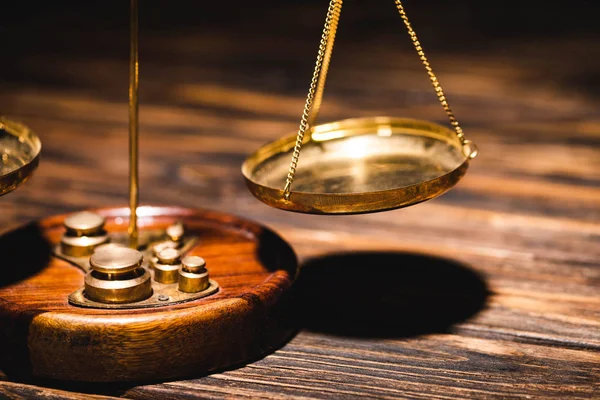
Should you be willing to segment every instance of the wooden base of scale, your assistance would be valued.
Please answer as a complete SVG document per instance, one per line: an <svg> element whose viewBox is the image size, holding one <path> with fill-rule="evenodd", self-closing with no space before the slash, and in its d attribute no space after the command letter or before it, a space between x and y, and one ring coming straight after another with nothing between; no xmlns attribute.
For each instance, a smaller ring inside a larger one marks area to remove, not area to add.
<svg viewBox="0 0 600 400"><path fill-rule="evenodd" d="M140 233L147 229L163 229L176 221L183 221L188 231L199 239L188 254L201 256L206 260L211 279L219 284L219 292L191 302L155 308L123 309L100 309L77 307L69 303L68 296L83 286L84 272L68 262L54 256L52 250L62 237L64 216L50 217L0 236L0 255L2 262L0 281L0 351L1 367L8 373L25 373L40 377L64 380L105 382L158 380L194 376L244 363L265 355L283 344L293 331L281 323L281 308L296 273L297 263L293 250L275 233L257 224L222 213L168 207L139 207ZM107 232L127 231L128 208L95 210L105 218Z"/></svg>

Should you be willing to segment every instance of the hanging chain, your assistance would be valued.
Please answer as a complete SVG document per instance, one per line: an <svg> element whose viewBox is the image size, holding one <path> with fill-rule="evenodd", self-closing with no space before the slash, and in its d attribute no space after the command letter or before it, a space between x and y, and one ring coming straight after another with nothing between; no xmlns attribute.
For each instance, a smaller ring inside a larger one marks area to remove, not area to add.
<svg viewBox="0 0 600 400"><path fill-rule="evenodd" d="M319 75L317 88L310 114L308 122L308 128L312 127L316 122L321 107L325 86L327 76L336 34L342 6L342 0L339 0L337 5L334 10L330 25L329 34L326 48L320 73Z"/></svg>
<svg viewBox="0 0 600 400"><path fill-rule="evenodd" d="M330 59L332 51L343 0L330 0L325 23L320 42L318 52L316 63L298 131L291 162L289 168L284 191L284 198L289 201L291 185L294 179L300 153L306 131L316 120L322 99Z"/></svg>
<svg viewBox="0 0 600 400"><path fill-rule="evenodd" d="M291 189L298 163L300 153L304 139L305 133L309 127L313 126L316 121L321 105L327 74L342 6L343 0L330 0L325 23L318 51L316 63L298 131L284 190L284 199L289 200ZM408 33L420 59L426 70L439 101L447 115L451 124L455 131L458 138L463 145L472 144L469 140L465 139L463 131L450 107L439 81L433 71L415 32L412 27L402 4L401 0L395 0L396 7L407 29ZM469 157L473 157L477 154L475 147Z"/></svg>
<svg viewBox="0 0 600 400"><path fill-rule="evenodd" d="M462 144L465 144L466 140L463 131L458 122L451 109L440 84L430 65L428 60L414 30L413 30L403 6L401 0L395 0L396 6L404 23L415 48L424 66L441 105L446 113L458 137Z"/></svg>

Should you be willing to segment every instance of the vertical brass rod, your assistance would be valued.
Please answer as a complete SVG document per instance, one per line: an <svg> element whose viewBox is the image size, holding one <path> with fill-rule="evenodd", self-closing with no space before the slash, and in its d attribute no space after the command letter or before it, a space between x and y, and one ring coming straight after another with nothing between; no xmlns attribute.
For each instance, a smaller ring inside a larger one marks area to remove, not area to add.
<svg viewBox="0 0 600 400"><path fill-rule="evenodd" d="M138 0L131 0L130 8L130 53L129 76L130 80L129 85L129 197L130 217L128 229L130 247L137 248L138 241L137 210L139 198L138 151L138 140L139 136L138 117L139 58L138 47Z"/></svg>

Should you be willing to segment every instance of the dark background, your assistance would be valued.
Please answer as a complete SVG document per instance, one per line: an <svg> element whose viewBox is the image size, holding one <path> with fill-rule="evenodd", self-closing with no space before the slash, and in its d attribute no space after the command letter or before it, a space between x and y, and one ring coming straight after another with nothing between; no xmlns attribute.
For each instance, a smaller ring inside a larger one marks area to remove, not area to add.
<svg viewBox="0 0 600 400"><path fill-rule="evenodd" d="M434 0L421 1L407 0L405 7L426 50L462 54L489 52L500 54L512 51L503 45L522 42L529 45L550 40L562 42L570 38L600 37L600 3L592 1L551 2L538 0L497 2L473 0L450 1ZM4 2L0 32L3 60L0 66L0 82L7 84L35 80L35 71L22 72L19 62L33 55L115 57L128 58L128 0L70 1L60 0L34 3L21 1ZM145 47L144 36L152 34L168 36L183 32L200 34L208 32L216 38L225 39L233 43L260 41L275 52L283 47L296 46L299 51L306 51L306 64L297 67L308 76L328 2L324 0L236 1L146 1L140 4L140 44L142 61L152 62L154 56L151 48ZM399 49L408 50L410 45L392 0L350 0L345 2L339 33L338 52L349 51L353 43L376 43L391 36L397 37ZM600 46L579 51L560 48L555 57L600 57ZM260 67L263 62L259 57L233 61L242 70ZM599 82L595 80L584 84L598 88ZM283 89L295 90L294 84L288 81L289 86ZM197 62L212 63L210 57ZM315 18L321 8L323 17ZM48 85L53 83L40 81L36 83ZM286 72L295 66L285 66Z"/></svg>
<svg viewBox="0 0 600 400"><path fill-rule="evenodd" d="M479 34L474 39L481 41L496 37L516 37L527 35L538 37L554 36L559 37L571 34L599 34L597 20L600 9L598 2L579 0L564 2L553 2L537 0L491 2L474 0L447 1L443 0L408 1L404 3L410 15L417 19L423 18L422 23L434 23L441 29L455 29L466 24ZM257 32L289 33L289 27L299 22L306 28L320 25L320 21L303 20L302 13L294 15L298 10L319 6L325 8L328 2L324 0L232 1L147 1L141 1L141 16L145 29L166 31L184 28L213 31L219 27L225 31L234 30L250 34ZM35 32L45 32L48 39L51 34L49 28L67 24L75 33L92 26L101 26L107 29L126 29L128 20L126 15L130 3L125 0L110 0L70 1L61 0L48 2L4 2L2 26L11 28L7 43L22 43L36 36ZM351 31L364 33L377 32L377 26L393 23L396 17L392 0L348 0L344 3L345 19L354 21ZM275 10L287 9L291 10L289 18L274 22L268 15Z"/></svg>

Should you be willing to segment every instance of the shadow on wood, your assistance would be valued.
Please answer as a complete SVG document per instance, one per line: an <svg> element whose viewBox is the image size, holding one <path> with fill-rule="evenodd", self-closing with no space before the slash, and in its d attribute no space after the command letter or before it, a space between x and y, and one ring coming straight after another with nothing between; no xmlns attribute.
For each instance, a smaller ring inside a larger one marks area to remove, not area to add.
<svg viewBox="0 0 600 400"><path fill-rule="evenodd" d="M2 257L0 279L0 288L6 287L21 281L43 270L49 263L51 259L51 247L37 224L31 223L2 235L0 242L0 253ZM31 368L26 347L22 345L28 336L28 327L31 321L39 312L35 310L19 313L18 322L14 319L10 324L4 319L3 312L7 308L3 305L0 309L0 340L7 351L0 352L0 364L5 370L4 372L10 375L22 375Z"/></svg>
<svg viewBox="0 0 600 400"><path fill-rule="evenodd" d="M35 223L31 223L3 235L0 241L0 253L2 256L2 272L0 275L0 288L5 287L22 280L41 271L49 264L52 254L51 246L43 235L39 226Z"/></svg>
<svg viewBox="0 0 600 400"><path fill-rule="evenodd" d="M448 332L453 325L475 315L484 308L489 293L485 281L475 272L466 266L450 260L420 254L393 252L358 252L334 254L310 260L302 266L295 288L292 322L302 328L341 336L402 338L423 334Z"/></svg>

